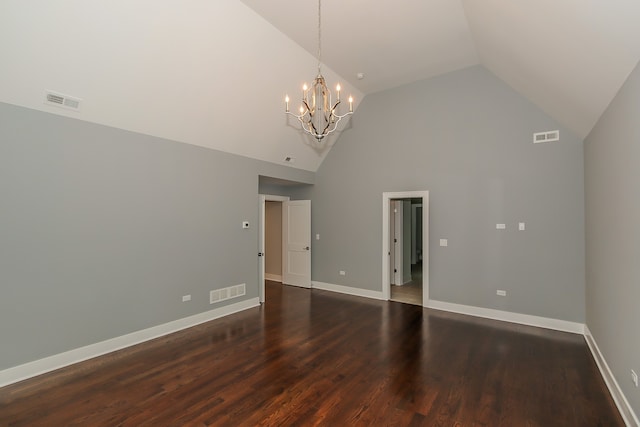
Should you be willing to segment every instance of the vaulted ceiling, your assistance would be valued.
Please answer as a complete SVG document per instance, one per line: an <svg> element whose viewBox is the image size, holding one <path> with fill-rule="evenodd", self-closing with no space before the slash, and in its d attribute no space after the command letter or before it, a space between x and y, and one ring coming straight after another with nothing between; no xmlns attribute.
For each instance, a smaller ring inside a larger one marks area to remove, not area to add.
<svg viewBox="0 0 640 427"><path fill-rule="evenodd" d="M0 101L277 163L293 156L293 167L316 171L328 150L316 148L283 113L285 93L297 94L303 82L315 78L317 43L317 2L313 0L135 0L69 0L64 2L4 0L0 3ZM586 136L640 58L640 2L633 0L415 0L376 2L361 0L322 0L323 73L330 83L342 82L343 93L355 95L356 105L368 94L480 63L580 137ZM43 104L44 90L52 90L82 99L80 111L66 110Z"/></svg>

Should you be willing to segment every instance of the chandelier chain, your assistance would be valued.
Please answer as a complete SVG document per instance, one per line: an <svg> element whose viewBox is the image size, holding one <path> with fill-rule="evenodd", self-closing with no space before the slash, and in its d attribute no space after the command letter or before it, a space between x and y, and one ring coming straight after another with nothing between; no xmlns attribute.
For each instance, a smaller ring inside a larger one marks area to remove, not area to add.
<svg viewBox="0 0 640 427"><path fill-rule="evenodd" d="M321 20L321 0L318 0L318 73L320 76L321 72Z"/></svg>

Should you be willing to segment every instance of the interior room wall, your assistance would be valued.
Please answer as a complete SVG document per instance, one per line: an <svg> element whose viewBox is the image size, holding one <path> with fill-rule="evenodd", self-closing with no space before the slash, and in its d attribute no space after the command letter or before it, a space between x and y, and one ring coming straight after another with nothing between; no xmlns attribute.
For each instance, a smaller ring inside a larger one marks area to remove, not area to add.
<svg viewBox="0 0 640 427"><path fill-rule="evenodd" d="M582 141L480 65L367 96L352 119L351 125L332 149L316 174L316 181L309 194L312 199L313 233L319 233L323 238L315 243L313 254L313 280L381 292L382 194L387 191L430 191L430 299L577 322L584 322L584 186ZM555 143L533 144L533 132L560 130L561 140ZM437 245L440 238L448 238L448 248ZM507 290L507 297L496 296L496 289ZM518 222L525 222L526 231L518 231ZM497 223L506 223L506 230L496 230ZM339 270L347 270L347 276L339 276Z"/></svg>
<svg viewBox="0 0 640 427"><path fill-rule="evenodd" d="M1 338L0 370L182 318L246 299L257 298L258 176L264 175L306 183L313 183L313 173L216 151L0 103L0 334ZM246 296L213 305L209 305L209 290L246 283ZM250 221L250 229L242 229L242 221ZM192 295L191 301L182 302L182 295Z"/></svg>
<svg viewBox="0 0 640 427"><path fill-rule="evenodd" d="M640 375L640 342L637 338L640 313L637 306L640 299L640 231L640 186L640 66L637 66L618 93L585 141L586 247L586 323L615 378L637 416L640 412L640 390L631 381L631 369Z"/></svg>

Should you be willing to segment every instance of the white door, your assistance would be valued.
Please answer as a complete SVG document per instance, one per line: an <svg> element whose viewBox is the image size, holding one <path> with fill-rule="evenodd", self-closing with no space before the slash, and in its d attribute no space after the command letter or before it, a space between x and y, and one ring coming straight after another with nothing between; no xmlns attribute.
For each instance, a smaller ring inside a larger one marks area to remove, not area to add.
<svg viewBox="0 0 640 427"><path fill-rule="evenodd" d="M258 272L259 294L259 302L261 303L265 302L265 288L264 284L265 276L265 207L266 197L263 195L259 195L259 218L258 249Z"/></svg>
<svg viewBox="0 0 640 427"><path fill-rule="evenodd" d="M283 202L282 216L283 224L283 268L282 275L284 284L299 286L309 288L311 287L311 200L300 200L294 201Z"/></svg>

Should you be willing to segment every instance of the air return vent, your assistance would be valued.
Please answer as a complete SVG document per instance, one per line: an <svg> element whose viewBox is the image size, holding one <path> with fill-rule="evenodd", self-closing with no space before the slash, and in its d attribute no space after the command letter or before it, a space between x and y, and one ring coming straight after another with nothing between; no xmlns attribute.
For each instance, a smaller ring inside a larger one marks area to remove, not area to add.
<svg viewBox="0 0 640 427"><path fill-rule="evenodd" d="M550 142L559 141L559 130L555 130L553 131L542 132L534 133L533 136L533 143L543 143Z"/></svg>
<svg viewBox="0 0 640 427"><path fill-rule="evenodd" d="M229 287L210 291L210 305L215 303L245 295L246 293L246 284L241 284L239 285L231 286Z"/></svg>
<svg viewBox="0 0 640 427"><path fill-rule="evenodd" d="M78 111L80 106L81 99L67 95L47 90L45 93L45 97L44 104L51 105L71 110Z"/></svg>

